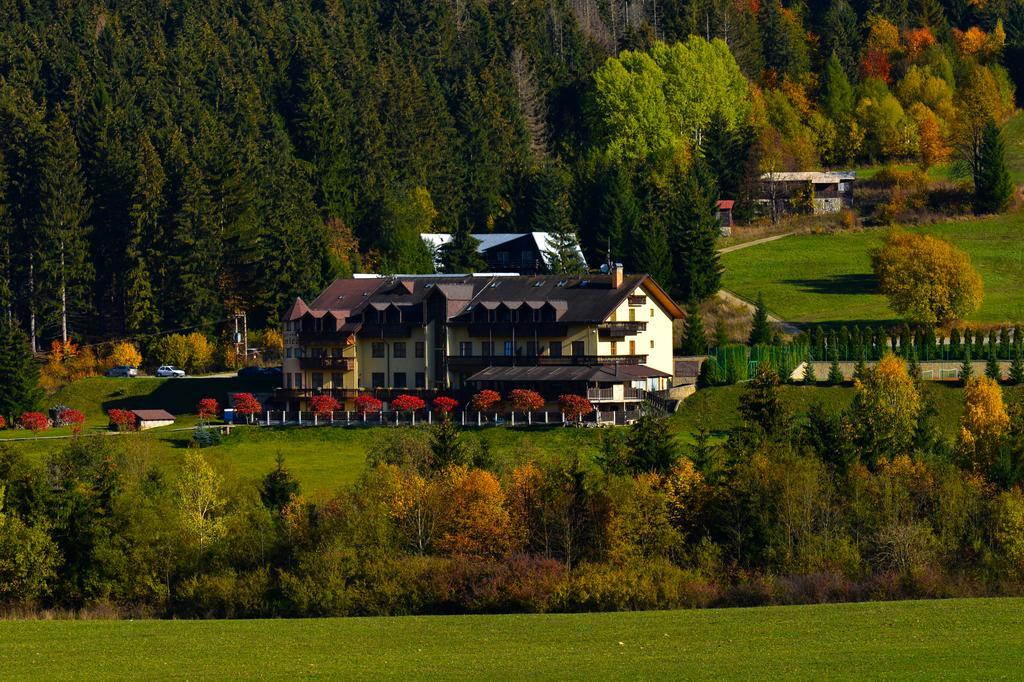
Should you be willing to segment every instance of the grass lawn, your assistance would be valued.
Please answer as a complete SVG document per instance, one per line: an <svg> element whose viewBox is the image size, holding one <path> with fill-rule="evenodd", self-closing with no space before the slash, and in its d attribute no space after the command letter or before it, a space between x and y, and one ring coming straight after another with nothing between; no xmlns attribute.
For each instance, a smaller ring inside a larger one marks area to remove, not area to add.
<svg viewBox="0 0 1024 682"><path fill-rule="evenodd" d="M1024 599L985 599L850 604L694 611L548 615L448 616L299 620L203 621L10 621L0 623L0 666L6 679L149 678L179 677L188 679L329 677L348 678L601 678L787 678L970 677L974 678L1017 677L1024 652Z"/></svg>
<svg viewBox="0 0 1024 682"><path fill-rule="evenodd" d="M762 292L771 312L782 319L799 323L837 323L894 322L897 318L882 295L876 293L867 250L880 243L884 233L880 230L814 235L798 235L722 255L724 268L723 287L753 301ZM947 238L968 253L985 282L985 300L971 322L994 323L1024 321L1024 297L1019 288L1024 279L1024 214L1019 212L977 220L952 221L913 229Z"/></svg>

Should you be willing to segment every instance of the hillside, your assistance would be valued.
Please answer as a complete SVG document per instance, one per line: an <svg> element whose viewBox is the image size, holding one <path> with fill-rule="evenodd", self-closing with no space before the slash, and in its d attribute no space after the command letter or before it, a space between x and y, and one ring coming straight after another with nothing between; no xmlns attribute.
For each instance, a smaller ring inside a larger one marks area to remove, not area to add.
<svg viewBox="0 0 1024 682"><path fill-rule="evenodd" d="M259 678L292 679L298 676L356 679L456 678L460 679L545 678L627 679L638 676L700 678L843 679L968 676L987 678L1015 677L1024 648L1020 638L1022 599L987 599L778 607L703 611L514 616L451 616L307 620L187 621L66 621L0 622L0 657L7 676L62 679L122 677L139 678L163 677L170 668L191 679Z"/></svg>

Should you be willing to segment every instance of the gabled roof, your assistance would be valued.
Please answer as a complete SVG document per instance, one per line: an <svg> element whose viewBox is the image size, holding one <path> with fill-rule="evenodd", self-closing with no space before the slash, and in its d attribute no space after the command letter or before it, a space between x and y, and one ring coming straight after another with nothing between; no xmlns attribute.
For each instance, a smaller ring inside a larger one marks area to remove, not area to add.
<svg viewBox="0 0 1024 682"><path fill-rule="evenodd" d="M140 421L174 421L175 416L164 410L160 409L139 409L130 411L137 416Z"/></svg>
<svg viewBox="0 0 1024 682"><path fill-rule="evenodd" d="M310 311L310 309L301 297L297 297L290 307L282 314L282 321L290 321L298 319Z"/></svg>
<svg viewBox="0 0 1024 682"><path fill-rule="evenodd" d="M822 184L825 183L836 183L842 181L850 181L856 179L856 173L851 171L842 172L834 171L798 171L788 172L783 172L765 173L761 175L761 180L765 181L772 180L783 182L809 182Z"/></svg>
<svg viewBox="0 0 1024 682"><path fill-rule="evenodd" d="M531 237L538 251L541 259L547 267L551 268L550 253L555 249L549 232L525 232L521 233L474 233L470 235L480 242L477 248L479 254L510 242L526 237ZM435 251L452 240L453 236L447 233L420 233L421 238ZM575 250L581 261L585 263L585 257L578 243L575 243Z"/></svg>

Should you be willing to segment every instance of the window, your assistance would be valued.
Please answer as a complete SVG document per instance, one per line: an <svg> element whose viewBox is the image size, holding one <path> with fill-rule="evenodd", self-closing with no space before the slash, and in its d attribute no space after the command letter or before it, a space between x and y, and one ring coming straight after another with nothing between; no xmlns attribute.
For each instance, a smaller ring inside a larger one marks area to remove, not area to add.
<svg viewBox="0 0 1024 682"><path fill-rule="evenodd" d="M414 351L416 358L425 358L425 342L418 341L415 342Z"/></svg>
<svg viewBox="0 0 1024 682"><path fill-rule="evenodd" d="M291 373L287 373L285 376L285 388L290 389L292 388L292 384L293 380L292 375Z"/></svg>
<svg viewBox="0 0 1024 682"><path fill-rule="evenodd" d="M420 389L426 389L426 374L423 372L416 372L415 375L415 388Z"/></svg>
<svg viewBox="0 0 1024 682"><path fill-rule="evenodd" d="M499 251L497 254L497 260L498 264L504 266L508 265L509 261L509 252L505 251Z"/></svg>
<svg viewBox="0 0 1024 682"><path fill-rule="evenodd" d="M537 355L537 343L533 341L528 341L526 345L526 355L529 357L533 357Z"/></svg>
<svg viewBox="0 0 1024 682"><path fill-rule="evenodd" d="M464 357L468 357L473 355L473 342L469 341L464 341L459 343L459 354Z"/></svg>
<svg viewBox="0 0 1024 682"><path fill-rule="evenodd" d="M395 372L394 375L393 388L407 388L407 376L405 372Z"/></svg>
<svg viewBox="0 0 1024 682"><path fill-rule="evenodd" d="M493 342L486 341L481 343L481 354L484 356L493 356Z"/></svg>
<svg viewBox="0 0 1024 682"><path fill-rule="evenodd" d="M655 315L655 310L654 308L650 308L650 319L654 319Z"/></svg>
<svg viewBox="0 0 1024 682"><path fill-rule="evenodd" d="M331 374L331 387L337 389L343 387L343 379L341 373L336 372Z"/></svg>
<svg viewBox="0 0 1024 682"><path fill-rule="evenodd" d="M652 338L650 341L650 348L653 349L654 349L655 345L655 342Z"/></svg>
<svg viewBox="0 0 1024 682"><path fill-rule="evenodd" d="M504 356L512 356L514 353L514 349L512 341L504 341Z"/></svg>
<svg viewBox="0 0 1024 682"><path fill-rule="evenodd" d="M532 265L534 258L534 252L531 250L522 250L520 257L522 265Z"/></svg>
<svg viewBox="0 0 1024 682"><path fill-rule="evenodd" d="M383 388L385 384L385 373L381 372L372 372L371 383L372 388Z"/></svg>
<svg viewBox="0 0 1024 682"><path fill-rule="evenodd" d="M571 345L572 356L583 356L585 352L585 343L582 341L573 341Z"/></svg>
<svg viewBox="0 0 1024 682"><path fill-rule="evenodd" d="M629 321L632 322L636 321L636 313L635 309L631 308L629 310Z"/></svg>
<svg viewBox="0 0 1024 682"><path fill-rule="evenodd" d="M342 349L338 347L332 347L330 355L334 358L341 358L342 356Z"/></svg>
<svg viewBox="0 0 1024 682"><path fill-rule="evenodd" d="M562 357L562 343L557 341L550 342L550 357L557 358Z"/></svg>
<svg viewBox="0 0 1024 682"><path fill-rule="evenodd" d="M629 354L632 355L636 355L636 344L635 340L630 340L629 343Z"/></svg>
<svg viewBox="0 0 1024 682"><path fill-rule="evenodd" d="M295 373L294 376L295 389L299 389L303 388L303 382L301 373Z"/></svg>
<svg viewBox="0 0 1024 682"><path fill-rule="evenodd" d="M394 342L393 347L393 358L406 358L406 342Z"/></svg>
<svg viewBox="0 0 1024 682"><path fill-rule="evenodd" d="M312 375L312 388L317 389L322 389L324 386L324 374L321 372L313 372Z"/></svg>
<svg viewBox="0 0 1024 682"><path fill-rule="evenodd" d="M294 356L295 358L300 359L303 357L303 351L301 347L296 347L295 349Z"/></svg>
<svg viewBox="0 0 1024 682"><path fill-rule="evenodd" d="M373 342L372 345L372 358L384 358L386 355L386 344L382 342Z"/></svg>
<svg viewBox="0 0 1024 682"><path fill-rule="evenodd" d="M293 349L291 347L287 347L285 353L286 358L292 358L293 353Z"/></svg>
<svg viewBox="0 0 1024 682"><path fill-rule="evenodd" d="M617 342L613 341L611 342L610 343L610 354L614 356L615 355L617 354Z"/></svg>

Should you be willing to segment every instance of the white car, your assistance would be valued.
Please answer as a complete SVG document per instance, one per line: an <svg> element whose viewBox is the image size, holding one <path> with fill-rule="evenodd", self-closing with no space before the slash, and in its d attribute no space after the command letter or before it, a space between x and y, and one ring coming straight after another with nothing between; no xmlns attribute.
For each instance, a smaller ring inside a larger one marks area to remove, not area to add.
<svg viewBox="0 0 1024 682"><path fill-rule="evenodd" d="M157 377L163 377L178 378L185 377L186 375L185 371L169 365L159 366L155 373Z"/></svg>

